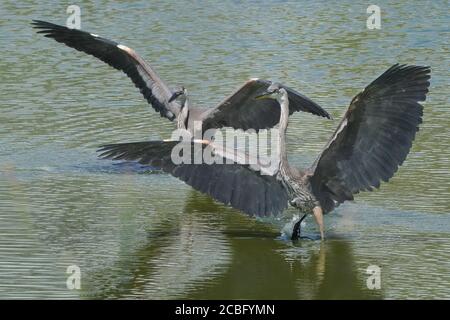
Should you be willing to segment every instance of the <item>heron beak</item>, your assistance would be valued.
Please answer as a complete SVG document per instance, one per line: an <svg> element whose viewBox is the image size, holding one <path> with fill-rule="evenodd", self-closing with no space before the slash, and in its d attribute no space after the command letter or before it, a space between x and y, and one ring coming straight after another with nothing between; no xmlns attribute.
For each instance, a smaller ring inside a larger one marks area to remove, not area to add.
<svg viewBox="0 0 450 320"><path fill-rule="evenodd" d="M323 215L323 211L321 207L319 206L317 206L313 208L313 214L317 224L319 227L320 234L321 236L321 240L324 240L324 230Z"/></svg>
<svg viewBox="0 0 450 320"><path fill-rule="evenodd" d="M271 94L271 93L266 91L261 94L255 97L254 99L257 100L267 99L270 98Z"/></svg>
<svg viewBox="0 0 450 320"><path fill-rule="evenodd" d="M173 93L173 94L168 101L170 103L176 99L180 94L179 92L177 92Z"/></svg>

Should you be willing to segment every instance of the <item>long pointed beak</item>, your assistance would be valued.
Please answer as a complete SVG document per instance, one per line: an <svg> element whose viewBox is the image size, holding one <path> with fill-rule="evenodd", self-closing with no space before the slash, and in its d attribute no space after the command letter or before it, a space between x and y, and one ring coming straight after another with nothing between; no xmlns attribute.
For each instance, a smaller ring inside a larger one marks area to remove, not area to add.
<svg viewBox="0 0 450 320"><path fill-rule="evenodd" d="M255 100L259 100L266 99L270 97L271 93L270 93L266 91L259 95L254 98Z"/></svg>
<svg viewBox="0 0 450 320"><path fill-rule="evenodd" d="M321 207L319 206L317 206L313 208L313 214L315 218L317 224L318 224L321 237L321 240L324 240L324 230L323 215L323 211Z"/></svg>
<svg viewBox="0 0 450 320"><path fill-rule="evenodd" d="M170 103L176 99L179 95L179 94L180 93L177 92L173 93L173 94L168 101Z"/></svg>

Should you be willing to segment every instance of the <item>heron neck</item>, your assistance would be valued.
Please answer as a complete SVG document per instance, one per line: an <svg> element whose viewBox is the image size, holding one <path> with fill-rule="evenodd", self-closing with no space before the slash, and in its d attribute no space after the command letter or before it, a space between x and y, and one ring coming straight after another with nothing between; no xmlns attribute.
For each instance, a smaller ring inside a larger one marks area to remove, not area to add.
<svg viewBox="0 0 450 320"><path fill-rule="evenodd" d="M288 95L285 90L282 95L277 99L279 103L281 108L279 126L279 143L280 161L280 165L287 165L287 160L286 141L285 143L286 135L286 131L288 126L289 108L289 102Z"/></svg>
<svg viewBox="0 0 450 320"><path fill-rule="evenodd" d="M183 104L180 114L178 115L177 122L177 128L180 129L187 129L187 121L189 110L188 101L187 98Z"/></svg>

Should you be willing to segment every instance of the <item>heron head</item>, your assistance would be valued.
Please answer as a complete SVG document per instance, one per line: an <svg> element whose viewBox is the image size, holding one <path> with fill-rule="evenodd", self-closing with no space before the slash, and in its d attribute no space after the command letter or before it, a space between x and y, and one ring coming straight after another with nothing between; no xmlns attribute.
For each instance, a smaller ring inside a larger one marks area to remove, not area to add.
<svg viewBox="0 0 450 320"><path fill-rule="evenodd" d="M255 97L256 100L267 99L278 99L282 95L284 90L280 84L276 83L272 83L266 90L259 95Z"/></svg>
<svg viewBox="0 0 450 320"><path fill-rule="evenodd" d="M187 91L185 87L183 86L179 88L178 88L174 91L172 95L168 101L169 103L173 101L178 100L181 102L181 106L183 107L185 103L187 96Z"/></svg>

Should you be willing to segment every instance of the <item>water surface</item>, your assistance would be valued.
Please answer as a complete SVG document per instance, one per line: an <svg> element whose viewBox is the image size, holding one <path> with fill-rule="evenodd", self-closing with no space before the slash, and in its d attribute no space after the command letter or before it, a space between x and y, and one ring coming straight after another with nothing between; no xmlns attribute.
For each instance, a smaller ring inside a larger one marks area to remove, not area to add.
<svg viewBox="0 0 450 320"><path fill-rule="evenodd" d="M279 81L299 90L325 107L336 119L329 121L305 114L292 115L288 133L290 162L304 167L313 161L333 131L353 96L388 67L397 62L432 66L432 83L425 107L424 122L406 162L392 180L378 191L358 195L355 202L345 204L326 218L327 242L305 241L295 244L278 237L285 220L258 221L217 203L168 175L148 172L136 166L119 166L97 159L95 150L100 144L168 137L174 126L151 110L127 77L95 59L35 34L29 24L32 18L64 24L67 16L65 5L38 1L4 1L0 4L1 22L0 82L2 98L0 119L0 298L175 298L326 299L349 298L375 299L420 298L450 298L450 138L449 125L449 13L447 1L415 1L401 4L379 1L382 12L382 30L366 30L366 5L348 1L339 2L281 1L248 2L230 1L187 2L181 5L176 1L133 1L113 4L107 1L76 2L82 9L82 28L130 46L147 59L170 85L184 84L189 90L192 104L211 107L250 77L260 77ZM368 290L366 268L372 264L381 267L381 290ZM68 290L66 269L71 264L81 268L81 290ZM304 231L313 235L317 232L312 221L308 221Z"/></svg>

